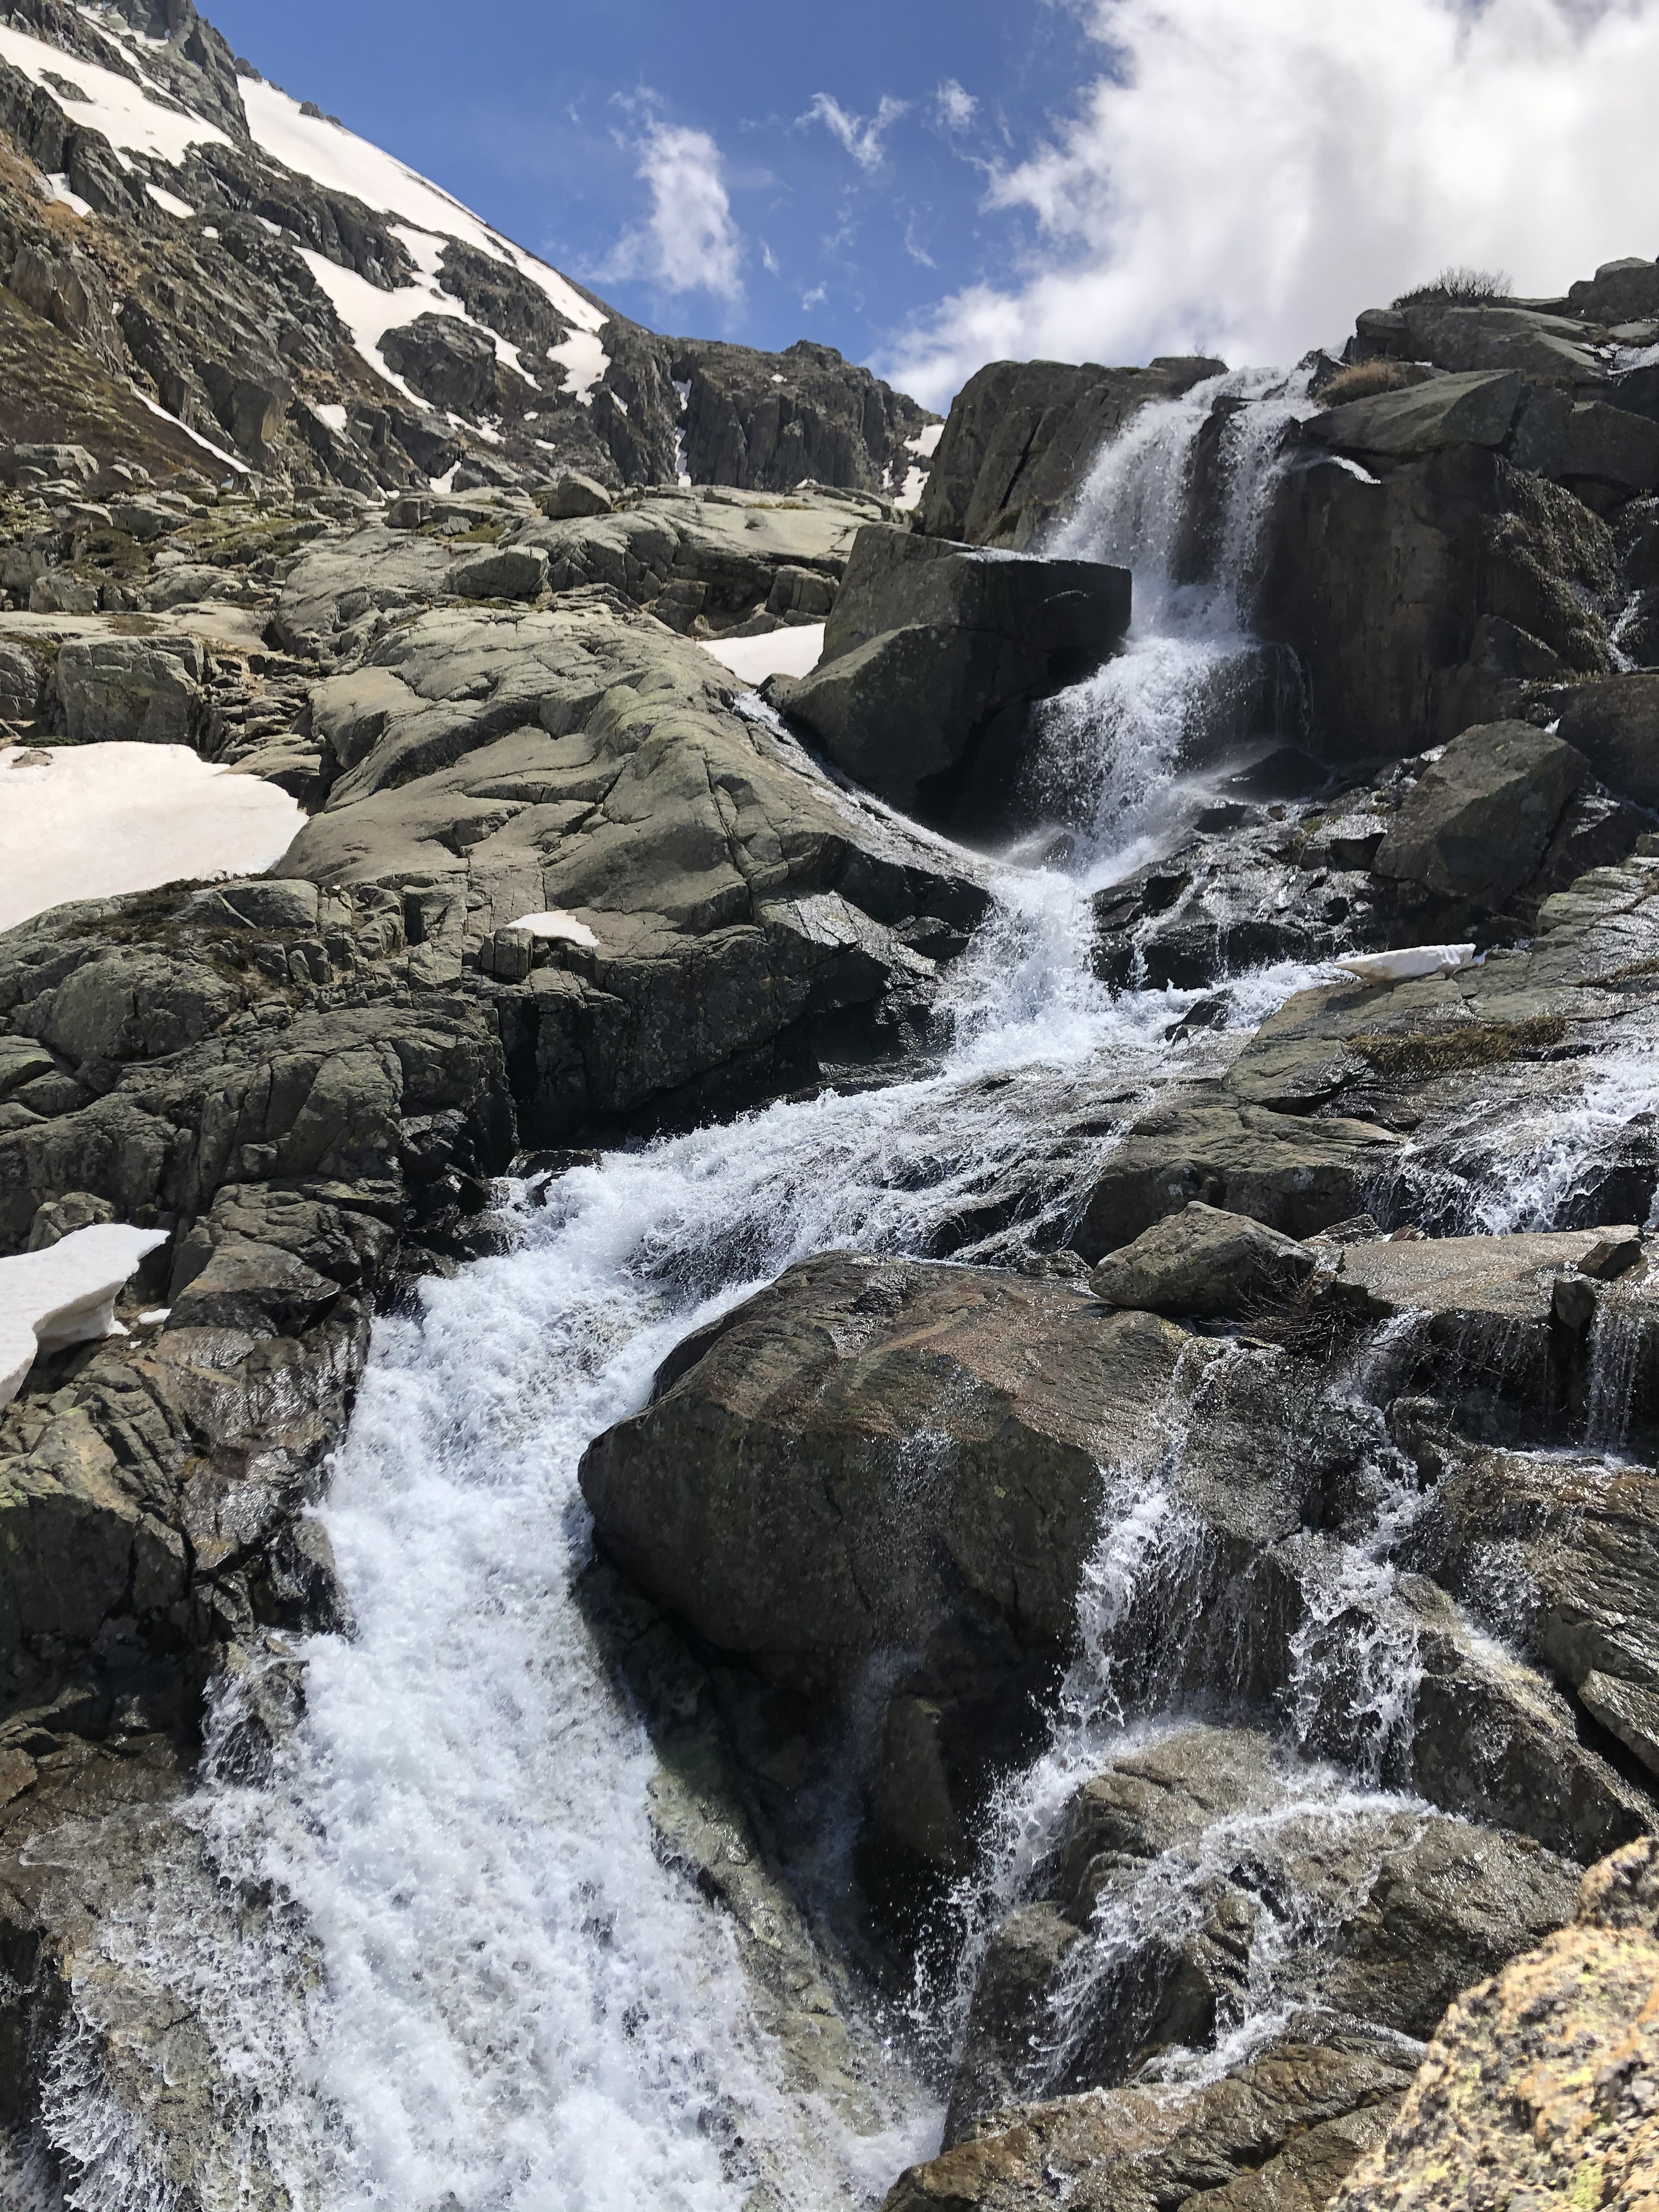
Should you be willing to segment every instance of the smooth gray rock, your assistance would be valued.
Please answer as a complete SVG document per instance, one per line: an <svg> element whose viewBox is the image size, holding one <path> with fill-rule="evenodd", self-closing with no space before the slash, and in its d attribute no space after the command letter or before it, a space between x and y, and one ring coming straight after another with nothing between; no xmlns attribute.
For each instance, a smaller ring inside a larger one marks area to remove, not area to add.
<svg viewBox="0 0 1659 2212"><path fill-rule="evenodd" d="M1603 374L1602 364L1587 343L1584 325L1570 319L1518 306L1466 304L1431 299L1398 309L1368 311L1357 319L1355 344L1357 357L1426 361L1453 373L1514 371L1542 376L1596 380Z"/></svg>
<svg viewBox="0 0 1659 2212"><path fill-rule="evenodd" d="M1143 1231L1133 1243L1110 1254L1089 1277L1093 1295L1115 1307L1206 1318L1243 1317L1261 1308L1283 1304L1294 1297L1316 1271L1316 1257L1305 1245L1244 1216L1194 1201Z"/></svg>
<svg viewBox="0 0 1659 2212"><path fill-rule="evenodd" d="M1565 806L1589 771L1588 762L1571 744L1522 722L1502 722L1468 730L1451 742L1404 799L1372 862L1377 875L1418 884L1446 898L1466 899L1480 906L1498 907L1535 872Z"/></svg>
<svg viewBox="0 0 1659 2212"><path fill-rule="evenodd" d="M551 490L538 495L537 505L550 520L575 519L609 514L615 504L611 493L592 478L579 473L568 472L562 475Z"/></svg>
<svg viewBox="0 0 1659 2212"><path fill-rule="evenodd" d="M1659 315L1659 264L1650 258L1624 258L1599 265L1593 279L1577 281L1569 287L1567 297L1573 308L1590 320L1610 327Z"/></svg>
<svg viewBox="0 0 1659 2212"><path fill-rule="evenodd" d="M66 735L72 743L125 741L190 744L198 732L204 708L204 658L200 642L186 635L138 638L66 639L57 657L54 684Z"/></svg>
<svg viewBox="0 0 1659 2212"><path fill-rule="evenodd" d="M465 598L477 599L534 599L541 594L548 584L548 561L545 553L535 548L514 546L473 553L454 562L445 580L449 590Z"/></svg>

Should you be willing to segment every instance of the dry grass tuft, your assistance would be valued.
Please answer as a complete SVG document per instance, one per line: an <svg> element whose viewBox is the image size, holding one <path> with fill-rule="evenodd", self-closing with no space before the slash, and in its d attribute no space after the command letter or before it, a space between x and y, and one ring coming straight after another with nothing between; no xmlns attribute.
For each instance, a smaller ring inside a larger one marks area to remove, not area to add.
<svg viewBox="0 0 1659 2212"><path fill-rule="evenodd" d="M1339 371L1315 396L1328 408L1411 387L1427 380L1427 372L1419 364L1378 359L1353 364Z"/></svg>
<svg viewBox="0 0 1659 2212"><path fill-rule="evenodd" d="M1395 309L1436 301L1457 305L1487 305L1505 303L1513 297L1510 273L1459 265L1444 268L1432 282L1415 287L1397 296L1391 304Z"/></svg>

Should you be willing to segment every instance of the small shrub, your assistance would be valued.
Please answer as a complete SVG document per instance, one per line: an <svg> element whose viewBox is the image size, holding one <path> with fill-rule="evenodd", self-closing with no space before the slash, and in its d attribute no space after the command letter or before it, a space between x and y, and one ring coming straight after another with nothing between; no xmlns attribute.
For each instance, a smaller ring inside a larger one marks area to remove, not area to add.
<svg viewBox="0 0 1659 2212"><path fill-rule="evenodd" d="M1508 272L1487 270L1462 266L1453 266L1443 269L1432 282L1411 289L1397 296L1391 303L1395 309L1433 301L1458 305L1499 304L1512 299L1511 281Z"/></svg>
<svg viewBox="0 0 1659 2212"><path fill-rule="evenodd" d="M1426 380L1427 371L1417 364L1380 359L1353 364L1341 369L1315 394L1322 405L1332 407L1409 387Z"/></svg>

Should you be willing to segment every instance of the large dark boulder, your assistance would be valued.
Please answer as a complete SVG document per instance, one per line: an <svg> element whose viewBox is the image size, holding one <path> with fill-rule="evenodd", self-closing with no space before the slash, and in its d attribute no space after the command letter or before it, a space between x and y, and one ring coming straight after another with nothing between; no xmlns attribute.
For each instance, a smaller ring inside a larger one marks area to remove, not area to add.
<svg viewBox="0 0 1659 2212"><path fill-rule="evenodd" d="M1087 676L1119 646L1129 623L1129 573L1104 564L992 553L875 525L860 531L825 633L824 658L813 673L787 690L787 711L813 734L836 765L894 805L928 818L972 826L1006 827L1023 760L1028 702Z"/></svg>
<svg viewBox="0 0 1659 2212"><path fill-rule="evenodd" d="M970 378L953 403L920 502L920 525L928 535L978 544L1025 547L1043 527L1069 508L1097 455L1142 405L1179 397L1206 379L1224 374L1226 363L1215 359L1159 357L1146 368L1115 368L1043 362L990 363Z"/></svg>
<svg viewBox="0 0 1659 2212"><path fill-rule="evenodd" d="M1373 867L1383 877L1415 884L1447 899L1466 899L1477 905L1498 906L1528 880L1540 865L1557 822L1589 770L1583 756L1557 737L1520 722L1501 722L1467 731L1451 744L1409 793L1376 853Z"/></svg>
<svg viewBox="0 0 1659 2212"><path fill-rule="evenodd" d="M1644 671L1610 677L1575 688L1559 720L1559 735L1583 754L1601 781L1645 807L1659 807L1659 671Z"/></svg>
<svg viewBox="0 0 1659 2212"><path fill-rule="evenodd" d="M1264 532L1264 567L1255 617L1259 635L1295 650L1304 674L1314 748L1335 762L1399 757L1514 711L1524 681L1540 676L1611 674L1615 662L1599 607L1614 590L1614 548L1609 529L1574 495L1482 447L1464 442L1392 468L1379 483L1328 459L1292 465L1278 484Z"/></svg>
<svg viewBox="0 0 1659 2212"><path fill-rule="evenodd" d="M908 1664L884 1673L869 1778L878 1829L911 1856L944 1868L964 1866L972 1850L969 1817L994 1765L1031 1749L1038 1706L1074 1636L1077 1590L1097 1532L1103 1468L1133 1457L1174 1387L1186 1337L1149 1314L1109 1315L1076 1288L1056 1281L933 1264L832 1254L803 1263L675 1354L659 1376L653 1403L594 1441L580 1469L601 1550L656 1603L706 1641L805 1699L818 1727L863 1695L875 1654L902 1650Z"/></svg>

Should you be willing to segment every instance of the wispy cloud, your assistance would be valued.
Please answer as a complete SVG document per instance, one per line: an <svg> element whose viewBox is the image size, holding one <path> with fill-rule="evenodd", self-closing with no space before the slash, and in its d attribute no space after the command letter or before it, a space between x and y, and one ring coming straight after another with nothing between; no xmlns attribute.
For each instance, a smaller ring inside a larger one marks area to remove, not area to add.
<svg viewBox="0 0 1659 2212"><path fill-rule="evenodd" d="M861 167L869 172L879 167L884 157L884 138L893 124L908 112L910 103L884 94L873 117L868 118L849 112L830 94L816 94L807 111L798 119L801 125L821 122Z"/></svg>
<svg viewBox="0 0 1659 2212"><path fill-rule="evenodd" d="M978 100L953 78L947 78L939 85L934 96L934 106L937 120L946 131L963 131L971 124L978 106Z"/></svg>
<svg viewBox="0 0 1659 2212"><path fill-rule="evenodd" d="M1159 352L1210 350L1237 362L1293 359L1312 343L1340 339L1357 313L1454 261L1511 269L1522 293L1552 294L1603 259L1654 252L1659 232L1659 170L1652 161L1652 117L1659 109L1659 0L1371 0L1363 8L1315 0L1083 0L1103 58L1072 120L1027 159L993 173L986 206L1024 214L1036 224L1036 248L947 300L879 365L920 398L942 403L981 362L1000 356L1136 362Z"/></svg>
<svg viewBox="0 0 1659 2212"><path fill-rule="evenodd" d="M603 278L644 277L677 293L704 289L732 302L742 298L742 234L732 215L720 149L709 133L649 116L634 147L639 156L635 174L648 186L652 203L648 216L619 239L600 273Z"/></svg>

